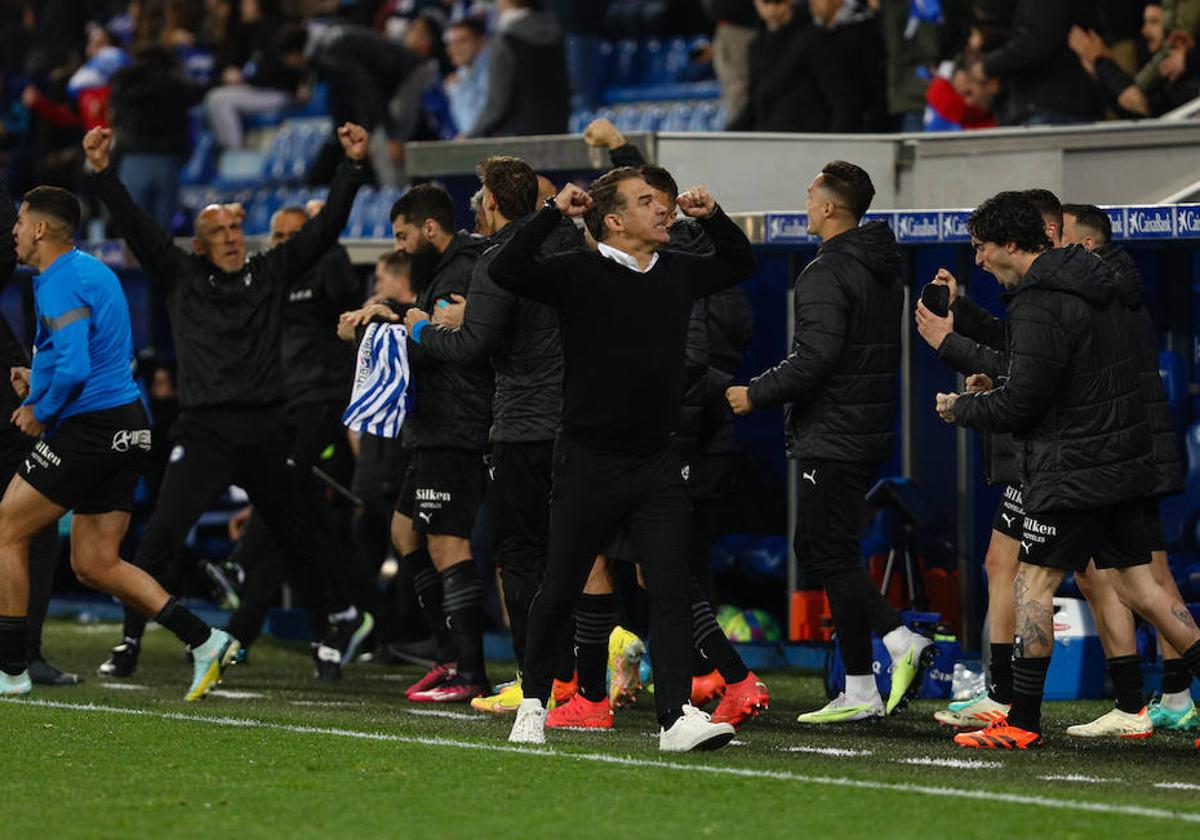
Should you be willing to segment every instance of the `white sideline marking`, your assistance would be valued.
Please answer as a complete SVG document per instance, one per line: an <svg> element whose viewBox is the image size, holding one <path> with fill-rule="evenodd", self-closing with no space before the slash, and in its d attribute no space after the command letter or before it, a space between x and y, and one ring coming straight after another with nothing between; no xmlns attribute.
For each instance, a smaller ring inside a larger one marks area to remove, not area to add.
<svg viewBox="0 0 1200 840"><path fill-rule="evenodd" d="M347 701L330 701L320 700L316 701L304 700L291 700L288 704L299 706L332 707L354 706L361 705L361 703L354 703Z"/></svg>
<svg viewBox="0 0 1200 840"><path fill-rule="evenodd" d="M1153 784L1155 788L1171 790L1200 790L1200 784L1195 784L1180 782L1166 782Z"/></svg>
<svg viewBox="0 0 1200 840"><path fill-rule="evenodd" d="M417 716L434 717L461 720L465 720L477 722L486 719L481 715L431 709L416 709L402 708L397 710L403 713Z"/></svg>
<svg viewBox="0 0 1200 840"><path fill-rule="evenodd" d="M1004 764L1000 762L979 760L949 759L927 757L897 759L895 763L911 765L945 767L959 769L992 769L1003 768Z"/></svg>
<svg viewBox="0 0 1200 840"><path fill-rule="evenodd" d="M564 759L630 767L657 768L694 773L764 779L876 791L911 793L937 797L992 802L1060 810L1152 818L1200 825L1200 812L1178 812L1159 808L996 792L976 789L941 787L823 776L811 776L784 771L673 762L659 759L639 759L605 754L563 752L551 749L430 737L404 736L385 733L285 724L233 717L192 715L175 712L157 712L152 710L32 699L8 699L6 703L87 712L98 712L202 723L239 728L254 728L308 735L322 735L385 742Z"/></svg>
<svg viewBox="0 0 1200 840"><path fill-rule="evenodd" d="M144 690L148 690L148 686L131 683L105 682L100 682L100 686L107 689L131 691Z"/></svg>
<svg viewBox="0 0 1200 840"><path fill-rule="evenodd" d="M212 689L207 693L212 696L223 697L229 699L257 699L265 697L266 695L259 693L247 691L216 689Z"/></svg>
<svg viewBox="0 0 1200 840"><path fill-rule="evenodd" d="M1037 777L1041 780L1050 781L1061 781L1093 784L1118 782L1118 779L1110 779L1093 777L1084 775L1070 774L1063 774L1061 775L1045 775Z"/></svg>
<svg viewBox="0 0 1200 840"><path fill-rule="evenodd" d="M806 753L842 757L863 757L873 755L873 751L867 750L802 746L789 747L781 748L782 751L789 752Z"/></svg>

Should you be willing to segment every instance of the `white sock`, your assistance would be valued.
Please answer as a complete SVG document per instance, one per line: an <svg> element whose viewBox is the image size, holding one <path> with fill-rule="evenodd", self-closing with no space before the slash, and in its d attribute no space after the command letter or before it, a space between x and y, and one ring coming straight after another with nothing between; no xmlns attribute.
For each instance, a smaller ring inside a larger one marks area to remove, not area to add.
<svg viewBox="0 0 1200 840"><path fill-rule="evenodd" d="M348 609L338 613L330 614L328 617L330 621L335 623L355 620L358 616L358 612L355 606L351 605Z"/></svg>
<svg viewBox="0 0 1200 840"><path fill-rule="evenodd" d="M879 699L878 687L872 674L862 675L853 675L847 674L845 693L847 698L852 704L869 703Z"/></svg>
<svg viewBox="0 0 1200 840"><path fill-rule="evenodd" d="M900 659L913 643L915 634L905 626L901 625L883 636L882 640L892 660L896 661Z"/></svg>
<svg viewBox="0 0 1200 840"><path fill-rule="evenodd" d="M1169 694L1163 694L1160 701L1162 706L1173 711L1180 711L1186 709L1192 701L1190 687L1181 691Z"/></svg>

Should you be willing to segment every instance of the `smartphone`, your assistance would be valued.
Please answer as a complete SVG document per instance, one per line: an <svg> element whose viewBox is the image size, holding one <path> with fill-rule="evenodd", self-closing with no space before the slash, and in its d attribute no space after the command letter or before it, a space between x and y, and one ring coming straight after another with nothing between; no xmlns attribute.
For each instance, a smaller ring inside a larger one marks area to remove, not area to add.
<svg viewBox="0 0 1200 840"><path fill-rule="evenodd" d="M949 312L949 286L944 284L930 283L922 289L921 299L927 309L939 317L946 317Z"/></svg>

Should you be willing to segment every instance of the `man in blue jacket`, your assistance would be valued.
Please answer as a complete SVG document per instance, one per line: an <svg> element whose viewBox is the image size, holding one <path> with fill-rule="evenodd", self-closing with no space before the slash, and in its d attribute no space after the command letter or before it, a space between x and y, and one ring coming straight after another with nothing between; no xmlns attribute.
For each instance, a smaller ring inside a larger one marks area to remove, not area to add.
<svg viewBox="0 0 1200 840"><path fill-rule="evenodd" d="M26 395L12 415L12 424L37 441L0 500L0 695L28 694L32 689L27 667L28 548L31 537L72 509L71 564L81 582L113 596L167 628L192 649L195 675L185 699L197 700L211 689L237 653L238 643L224 631L212 629L161 588L147 573L121 560L118 550L129 523L134 490L151 444L150 425L131 374L133 350L128 304L116 275L98 260L73 248L73 236L80 219L79 203L71 193L55 187L39 187L26 194L13 229L18 259L39 272L33 283L37 326L34 358L28 382L14 382Z"/></svg>

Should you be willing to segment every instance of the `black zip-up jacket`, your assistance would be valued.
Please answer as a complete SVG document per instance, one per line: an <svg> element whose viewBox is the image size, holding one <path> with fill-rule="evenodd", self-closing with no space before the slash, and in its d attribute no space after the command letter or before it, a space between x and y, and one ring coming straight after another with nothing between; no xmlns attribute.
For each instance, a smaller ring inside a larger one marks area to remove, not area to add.
<svg viewBox="0 0 1200 840"><path fill-rule="evenodd" d="M280 350L283 305L288 289L334 245L347 220L355 194L363 179L363 167L347 162L338 167L325 207L288 241L266 251L249 256L242 268L232 273L224 273L203 256L176 247L170 234L134 202L111 166L92 177L93 187L149 277L165 292L177 357L180 409L258 409L279 407L285 400Z"/></svg>
<svg viewBox="0 0 1200 840"><path fill-rule="evenodd" d="M1159 368L1158 334L1150 314L1143 304L1143 288L1141 276L1130 255L1115 243L1107 243L1094 252L1113 270L1119 303L1126 309L1132 357L1135 363L1151 433L1155 471L1154 496L1164 496L1184 491L1186 484L1186 465L1181 443L1173 422Z"/></svg>
<svg viewBox="0 0 1200 840"><path fill-rule="evenodd" d="M29 451L33 440L11 424L10 417L19 406L21 401L9 382L0 383L0 465L13 465ZM16 247L12 232L16 219L16 210L2 174L0 176L0 291L4 288L12 278L17 266ZM0 316L0 367L6 378L9 370L13 366L29 367L30 359L27 349L18 341L5 318Z"/></svg>
<svg viewBox="0 0 1200 840"><path fill-rule="evenodd" d="M518 296L496 284L487 272L494 256L529 217L512 222L488 240L488 246L475 264L470 285L470 295L461 327L455 331L430 324L420 334L421 351L438 361L467 365L490 361L495 374L495 388L492 404L493 420L489 439L494 443L522 443L552 441L559 430L562 405L563 360L557 312L550 306ZM584 240L575 225L566 220L544 242L541 254L552 255L584 247Z"/></svg>
<svg viewBox="0 0 1200 840"><path fill-rule="evenodd" d="M750 381L749 396L755 409L786 404L788 454L799 458L881 464L893 453L903 291L900 275L900 258L891 228L884 222L873 222L841 234L823 243L814 259L797 278L794 294L795 327L791 352L784 361Z"/></svg>
<svg viewBox="0 0 1200 840"><path fill-rule="evenodd" d="M408 348L412 377L410 391L413 395L412 407L404 422L403 439L405 447L412 449L448 448L481 451L487 448L494 377L486 358L466 363L438 360L410 336ZM418 294L416 307L430 313L439 299L449 299L453 293L469 297L473 270L487 241L459 231L442 254L431 280Z"/></svg>
<svg viewBox="0 0 1200 840"><path fill-rule="evenodd" d="M583 445L610 452L637 455L654 453L668 446L677 427L684 388L684 345L691 308L694 300L751 278L757 266L752 247L740 229L719 208L700 224L716 250L712 257L700 257L664 248L650 271L638 272L590 250L545 257L537 255L545 239L560 224L561 213L549 206L531 218L494 256L489 273L500 287L559 308L565 366L562 433Z"/></svg>
<svg viewBox="0 0 1200 840"><path fill-rule="evenodd" d="M140 54L133 65L120 70L114 75L110 97L116 146L121 154L143 153L172 155L182 158L189 147L188 132L188 109L202 99L203 89L186 81L181 75L173 55L157 49Z"/></svg>
<svg viewBox="0 0 1200 840"><path fill-rule="evenodd" d="M701 453L707 455L727 455L738 451L734 427L734 416L725 396L726 389L734 384L745 350L752 340L754 327L753 310L743 289L735 287L710 295L705 301L708 331L708 367L705 378L704 412L701 421L698 446Z"/></svg>
<svg viewBox="0 0 1200 840"><path fill-rule="evenodd" d="M947 335L937 351L939 356L965 377L981 372L989 376L995 384L1001 384L1007 374L1006 337L1004 322L961 294L952 304L951 310L954 315L954 332ZM1010 435L1002 433L983 433L982 438L984 477L988 484L1020 484L1020 479L1014 444Z"/></svg>
<svg viewBox="0 0 1200 840"><path fill-rule="evenodd" d="M1019 284L1007 294L1008 376L1003 385L989 392L959 396L954 409L956 424L988 431L1012 431L1018 451L1024 508L1030 513L1060 510L1097 509L1148 495L1155 483L1150 430L1135 363L1132 359L1127 314L1116 296L1116 279L1105 263L1077 245L1040 254Z"/></svg>
<svg viewBox="0 0 1200 840"><path fill-rule="evenodd" d="M314 403L341 403L344 408L350 393L355 365L355 348L337 338L336 330L339 314L360 307L364 298L363 286L344 247L336 245L290 287L284 304L281 349L287 408Z"/></svg>

